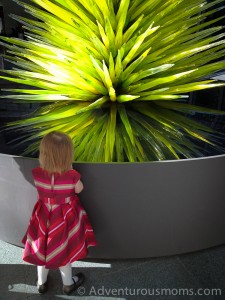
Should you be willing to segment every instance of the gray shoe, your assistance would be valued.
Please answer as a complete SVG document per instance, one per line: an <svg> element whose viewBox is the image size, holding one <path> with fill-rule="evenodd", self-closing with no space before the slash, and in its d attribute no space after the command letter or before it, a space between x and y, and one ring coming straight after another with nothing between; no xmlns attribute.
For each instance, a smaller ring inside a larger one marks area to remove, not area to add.
<svg viewBox="0 0 225 300"><path fill-rule="evenodd" d="M67 295L71 294L74 291L81 285L82 285L85 279L84 275L82 274L84 273L77 273L79 274L74 275L78 277L78 281L76 283L75 280L72 278L74 282L72 285L63 285L63 293Z"/></svg>

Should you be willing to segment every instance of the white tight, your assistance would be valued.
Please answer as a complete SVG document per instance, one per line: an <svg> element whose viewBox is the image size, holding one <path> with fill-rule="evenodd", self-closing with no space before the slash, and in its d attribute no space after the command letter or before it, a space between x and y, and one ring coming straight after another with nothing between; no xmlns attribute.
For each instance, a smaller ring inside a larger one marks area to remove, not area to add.
<svg viewBox="0 0 225 300"><path fill-rule="evenodd" d="M60 267L59 268L61 274L62 280L64 285L71 285L73 284L72 275L72 268L71 264L67 264L67 265ZM49 272L49 269L46 269L45 266L37 266L38 280L38 284L43 284L47 281L47 277Z"/></svg>

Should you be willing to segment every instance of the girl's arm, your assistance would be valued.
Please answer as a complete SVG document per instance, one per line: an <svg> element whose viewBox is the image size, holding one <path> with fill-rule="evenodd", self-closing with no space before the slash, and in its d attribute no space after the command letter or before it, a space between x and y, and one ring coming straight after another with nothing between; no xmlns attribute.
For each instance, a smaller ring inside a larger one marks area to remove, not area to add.
<svg viewBox="0 0 225 300"><path fill-rule="evenodd" d="M80 179L75 185L75 191L77 195L79 193L83 190L84 186L83 188L83 184Z"/></svg>

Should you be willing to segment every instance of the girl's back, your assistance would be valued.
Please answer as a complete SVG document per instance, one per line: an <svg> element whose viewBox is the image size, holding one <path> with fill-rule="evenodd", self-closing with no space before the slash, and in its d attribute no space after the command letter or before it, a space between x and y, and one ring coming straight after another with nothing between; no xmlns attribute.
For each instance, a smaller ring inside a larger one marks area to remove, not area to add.
<svg viewBox="0 0 225 300"><path fill-rule="evenodd" d="M62 199L66 197L73 197L76 195L75 186L80 179L80 175L77 171L73 170L70 170L62 174L54 174L54 176L51 176L41 168L40 167L36 168L32 171L32 173L34 178L34 182L38 192L39 198L50 197L50 198L54 198L60 200L62 197Z"/></svg>

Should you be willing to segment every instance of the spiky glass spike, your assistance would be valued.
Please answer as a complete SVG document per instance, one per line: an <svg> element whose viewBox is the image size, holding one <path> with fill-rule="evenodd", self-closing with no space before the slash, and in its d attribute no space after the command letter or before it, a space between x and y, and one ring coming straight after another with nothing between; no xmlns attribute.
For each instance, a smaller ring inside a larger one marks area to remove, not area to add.
<svg viewBox="0 0 225 300"><path fill-rule="evenodd" d="M211 129L187 117L187 113L194 111L207 113L207 109L191 106L186 103L186 93L207 88L212 88L221 84L203 78L225 67L225 61L221 59L225 54L225 41L222 27L214 25L219 19L207 21L207 17L216 12L215 5L224 0L216 0L208 3L204 0L52 0L30 0L30 4L19 2L36 20L13 16L23 24L26 31L26 40L2 37L2 44L8 48L7 58L15 64L15 69L6 71L6 76L0 76L5 79L32 87L32 89L11 89L12 94L7 97L24 102L42 104L35 114L26 119L13 123L19 129L26 129L27 135L26 141L31 141L26 153L34 151L38 148L38 140L47 133L53 130L58 130L68 133L73 140L75 148L75 160L100 162L121 161L141 161L175 159L200 155L200 149L192 139L196 139L213 145L213 137Z"/></svg>

